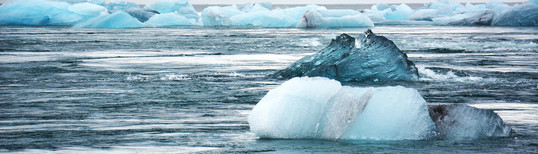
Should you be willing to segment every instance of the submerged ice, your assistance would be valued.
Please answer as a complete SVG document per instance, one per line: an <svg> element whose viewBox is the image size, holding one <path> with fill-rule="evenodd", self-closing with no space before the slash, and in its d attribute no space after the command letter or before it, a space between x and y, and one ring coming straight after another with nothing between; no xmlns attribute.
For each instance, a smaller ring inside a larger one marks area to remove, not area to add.
<svg viewBox="0 0 538 154"><path fill-rule="evenodd" d="M371 30L368 30L356 38L350 36L346 34L342 34L332 41L330 45L313 55L304 57L288 67L273 74L274 77L288 79L293 77L304 76L320 76L338 80L339 81L390 81L399 80L410 81L419 79L417 69L412 62L407 59L407 55L399 50L397 46L390 40L382 36L375 35Z"/></svg>
<svg viewBox="0 0 538 154"><path fill-rule="evenodd" d="M491 137L507 136L511 135L511 128L505 125L500 117L492 111L474 108L466 105L456 104L438 104L428 105L417 90L400 86L392 87L356 87L342 86L338 81L320 77L298 77L285 82L265 95L252 110L248 118L250 130L261 138L298 139L356 140L416 140L437 138L451 140L464 140Z"/></svg>

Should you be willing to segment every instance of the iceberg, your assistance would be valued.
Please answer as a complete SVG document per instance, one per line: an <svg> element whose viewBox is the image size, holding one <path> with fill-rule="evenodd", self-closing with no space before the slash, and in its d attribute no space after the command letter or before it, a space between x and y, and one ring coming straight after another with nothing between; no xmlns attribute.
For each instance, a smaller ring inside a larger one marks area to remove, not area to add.
<svg viewBox="0 0 538 154"><path fill-rule="evenodd" d="M268 9L268 4L252 3L256 5L253 6L249 3L244 6L240 7L235 5L222 7L214 6L209 7L204 9L201 14L202 21L204 26L248 26L271 27L294 27L298 24L305 12L316 9L321 8L320 6L314 5L309 5L302 7L297 7L285 9L281 9L273 10Z"/></svg>
<svg viewBox="0 0 538 154"><path fill-rule="evenodd" d="M502 119L497 114L491 110L479 109L463 104L429 104L429 110L430 116L436 125L438 133L438 138L453 140L468 140L489 137L503 137L510 136L513 132L511 128L503 123Z"/></svg>
<svg viewBox="0 0 538 154"><path fill-rule="evenodd" d="M231 6L222 7L216 6L211 6L204 9L201 14L201 19L204 26L227 26L231 25L231 21L230 18L236 15L244 13L240 11L237 6L233 5Z"/></svg>
<svg viewBox="0 0 538 154"><path fill-rule="evenodd" d="M392 140L401 140L408 139L413 140L426 139L435 132L435 124L429 116L428 109L426 103L417 90L400 86L394 87L368 87L362 88L343 86L338 81L319 77L299 77L285 82L278 87L268 92L253 109L248 118L250 130L261 138L304 139L352 140L361 139Z"/></svg>
<svg viewBox="0 0 538 154"><path fill-rule="evenodd" d="M285 82L276 88L271 90L256 104L248 118L250 130L260 138L295 139L357 140L414 140L433 139L456 140L470 140L491 137L503 137L510 136L513 132L511 128L503 123L502 119L491 110L479 109L462 104L427 104L417 90L400 86L390 87L356 87L342 86L339 81L321 77L296 77Z"/></svg>
<svg viewBox="0 0 538 154"><path fill-rule="evenodd" d="M160 14L155 15L149 19L146 23L155 26L159 27L168 26L186 26L193 25L192 21L188 19L181 15L179 15L176 13L170 12L172 13Z"/></svg>
<svg viewBox="0 0 538 154"><path fill-rule="evenodd" d="M410 15L414 13L414 10L410 8L410 7L403 3L397 6L391 7L386 4L382 3L378 3L378 4L372 6L370 10L365 10L365 14L377 23L378 22L382 22L386 20L408 20Z"/></svg>
<svg viewBox="0 0 538 154"><path fill-rule="evenodd" d="M267 11L273 10L272 9L272 3L268 2L250 2L240 7L239 9L243 12L249 13L250 12Z"/></svg>
<svg viewBox="0 0 538 154"><path fill-rule="evenodd" d="M418 73L417 69L412 62L407 59L407 55L399 50L397 46L390 40L382 36L377 36L369 29L365 32L356 38L343 34L332 40L331 44L314 55L304 57L288 67L282 70L278 71L272 75L274 77L287 79L300 76L320 76L347 82L350 81L394 81L396 80L411 81L418 79Z"/></svg>
<svg viewBox="0 0 538 154"><path fill-rule="evenodd" d="M118 11L112 14L96 17L81 23L74 25L75 28L109 28L113 29L124 28L139 28L144 26L141 22L131 16L127 13L122 11Z"/></svg>
<svg viewBox="0 0 538 154"><path fill-rule="evenodd" d="M79 3L68 6L68 10L77 14L85 16L89 18L103 15L107 15L108 13L107 9L105 7L91 3L90 3L84 2L86 3Z"/></svg>
<svg viewBox="0 0 538 154"><path fill-rule="evenodd" d="M472 12L466 12L461 14L457 14L452 16L441 17L435 18L433 20L434 24L441 25L491 25L491 23L495 15L495 13L493 10L489 10L485 9L486 10L480 10Z"/></svg>
<svg viewBox="0 0 538 154"><path fill-rule="evenodd" d="M296 27L311 28L318 28L320 27L325 28L348 27L373 27L374 25L372 21L368 17L364 15L359 12L350 10L308 10L303 16L299 22Z"/></svg>
<svg viewBox="0 0 538 154"><path fill-rule="evenodd" d="M146 9L151 9L156 11L161 14L163 14L175 12L179 15L181 15L189 19L192 19L198 21L200 17L194 8L189 2L188 4L188 0L161 0L147 6Z"/></svg>
<svg viewBox="0 0 538 154"><path fill-rule="evenodd" d="M492 22L492 26L538 26L538 4L537 4L529 2L521 4L517 4L505 10L500 14L496 16L495 17Z"/></svg>
<svg viewBox="0 0 538 154"><path fill-rule="evenodd" d="M0 6L0 25L72 25L79 22L83 21L86 17L84 13L89 13L93 11L86 12L82 11L78 12L83 14L78 14L69 10L70 4L66 2L62 2L41 0L19 0L17 1L9 1Z"/></svg>
<svg viewBox="0 0 538 154"><path fill-rule="evenodd" d="M145 22L151 18L153 16L159 13L154 10L145 9L135 8L131 8L124 10L124 11L141 22Z"/></svg>
<svg viewBox="0 0 538 154"><path fill-rule="evenodd" d="M130 8L139 8L141 7L137 4L132 2L127 2L123 0L113 0L107 4L107 8L108 10L113 12L117 11L121 11L126 10Z"/></svg>

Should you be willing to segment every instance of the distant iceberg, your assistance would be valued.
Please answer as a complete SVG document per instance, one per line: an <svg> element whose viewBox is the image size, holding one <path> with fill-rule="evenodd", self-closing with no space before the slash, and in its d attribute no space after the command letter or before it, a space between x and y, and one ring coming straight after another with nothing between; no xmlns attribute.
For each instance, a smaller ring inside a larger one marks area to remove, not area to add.
<svg viewBox="0 0 538 154"><path fill-rule="evenodd" d="M490 110L485 110L457 104L449 105L428 105L417 90L400 86L392 87L353 87L343 86L338 81L320 77L298 77L285 82L278 87L270 91L256 104L248 118L250 130L261 138L296 139L356 140L412 140L435 139L458 140L469 140L490 137L510 136L512 132L511 128L505 125L497 114Z"/></svg>
<svg viewBox="0 0 538 154"><path fill-rule="evenodd" d="M287 79L302 76L318 76L325 77L342 81L392 81L396 80L411 81L418 79L418 73L417 69L412 62L407 59L407 55L399 50L397 46L390 40L382 36L375 35L371 30L369 30L355 38L346 34L342 34L332 41L330 45L313 55L305 57L292 64L288 67L273 74L274 77Z"/></svg>
<svg viewBox="0 0 538 154"><path fill-rule="evenodd" d="M119 11L109 15L100 16L78 24L74 25L75 28L109 28L113 29L124 28L138 28L143 27L143 24L135 18L134 18L127 13L122 11Z"/></svg>
<svg viewBox="0 0 538 154"><path fill-rule="evenodd" d="M492 23L493 26L538 26L538 4L528 2L530 3L517 4L510 8L505 10L500 14L496 16L495 17Z"/></svg>
<svg viewBox="0 0 538 154"><path fill-rule="evenodd" d="M313 28L327 28L348 27L373 27L374 25L372 21L368 17L364 15L359 12L351 10L326 10L309 10L304 14L299 22L296 27Z"/></svg>
<svg viewBox="0 0 538 154"><path fill-rule="evenodd" d="M322 28L359 27L372 27L376 25L476 25L509 26L537 26L538 7L535 0L512 6L505 4L499 0L492 0L488 3L482 4L461 3L448 0L441 0L424 4L424 7L414 10L405 4L395 5L389 5L382 3L375 4L370 9L362 10L350 10L330 9L316 5L309 5L280 9L273 9L270 2L252 2L242 5L220 6L210 6L199 12L186 0L160 0L141 8L138 4L123 0L112 0L108 2L104 0L9 0L0 6L0 25L58 25L71 26L86 22L94 18L101 18L117 12L124 12L142 22L142 26L135 22L130 26L119 24L123 26L105 27L92 27L96 28L116 28L121 27L125 28L146 27L177 26L228 26L249 27ZM145 23L155 15L160 15L149 23Z"/></svg>

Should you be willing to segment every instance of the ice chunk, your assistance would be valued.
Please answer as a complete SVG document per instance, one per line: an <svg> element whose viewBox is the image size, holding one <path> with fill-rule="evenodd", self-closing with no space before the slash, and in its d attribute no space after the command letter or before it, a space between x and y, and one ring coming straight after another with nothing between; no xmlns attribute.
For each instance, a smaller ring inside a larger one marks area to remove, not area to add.
<svg viewBox="0 0 538 154"><path fill-rule="evenodd" d="M107 10L105 7L91 3L76 3L78 4L74 4L68 7L68 10L75 13L85 16L90 17L94 17L108 14Z"/></svg>
<svg viewBox="0 0 538 154"><path fill-rule="evenodd" d="M306 11L321 8L316 5L310 5L285 9L279 9L270 11L263 8L256 11L245 12L241 11L241 8L234 5L230 6L222 7L215 6L209 7L202 11L202 21L204 26L249 26L272 27L295 27L300 20Z"/></svg>
<svg viewBox="0 0 538 154"><path fill-rule="evenodd" d="M79 22L83 21L85 18L85 16L72 12L68 9L70 4L63 2L40 0L18 0L14 1L9 1L0 6L0 25L72 25Z"/></svg>
<svg viewBox="0 0 538 154"><path fill-rule="evenodd" d="M272 9L272 3L268 2L249 2L241 7L240 10L243 12L249 13L250 12L267 11L273 10Z"/></svg>
<svg viewBox="0 0 538 154"><path fill-rule="evenodd" d="M318 27L328 28L337 27L373 27L374 25L372 21L366 16L361 14L360 12L344 10L309 10L304 14L302 18L297 25L297 27L317 28Z"/></svg>
<svg viewBox="0 0 538 154"><path fill-rule="evenodd" d="M265 25L266 23L265 16L271 12L268 11L259 11L255 12L245 13L233 16L230 19L231 25L238 26L251 26L266 27Z"/></svg>
<svg viewBox="0 0 538 154"><path fill-rule="evenodd" d="M139 21L131 16L129 14L122 11L118 11L112 14L96 17L84 22L78 24L73 27L77 28L136 28L143 27L143 24Z"/></svg>
<svg viewBox="0 0 538 154"><path fill-rule="evenodd" d="M432 2L428 3L425 4L425 8L420 9L414 12L413 14L409 15L409 19L412 20L425 20L430 21L434 18L441 17L452 16L461 10L465 10L465 6L460 3L452 1L446 0L438 0L438 1L431 3Z"/></svg>
<svg viewBox="0 0 538 154"><path fill-rule="evenodd" d="M146 22L148 19L157 14L160 14L154 10L143 9L137 8L130 8L123 11L127 13L141 22Z"/></svg>
<svg viewBox="0 0 538 154"><path fill-rule="evenodd" d="M486 10L480 10L472 12L466 12L461 14L457 14L452 16L440 17L432 19L434 23L440 25L490 25L495 15L495 13L493 10L489 10L485 9Z"/></svg>
<svg viewBox="0 0 538 154"><path fill-rule="evenodd" d="M150 5L151 9L155 10L161 14L176 12L180 15L181 15L189 19L199 20L200 17L194 8L189 2L188 4L188 0L160 0Z"/></svg>
<svg viewBox="0 0 538 154"><path fill-rule="evenodd" d="M429 107L430 116L436 124L440 139L441 138L455 140L462 140L475 139L489 137L495 137L510 136L512 132L512 129L504 124L501 118L491 110L479 109L462 104L431 104Z"/></svg>
<svg viewBox="0 0 538 154"><path fill-rule="evenodd" d="M106 0L87 0L87 2L98 5L103 6L107 5L106 4Z"/></svg>
<svg viewBox="0 0 538 154"><path fill-rule="evenodd" d="M374 5L373 4L372 8L375 7L376 9L374 10L382 10L391 9L391 8L388 4L384 3L378 3Z"/></svg>
<svg viewBox="0 0 538 154"><path fill-rule="evenodd" d="M533 3L528 2L526 3L514 5L513 7L507 9L500 14L496 16L495 17L492 22L493 27L494 26L538 26L538 5Z"/></svg>
<svg viewBox="0 0 538 154"><path fill-rule="evenodd" d="M146 23L151 24L158 27L167 26L184 26L193 25L192 21L191 21L183 16L176 13L170 12L172 13L160 14L155 15L149 19Z"/></svg>
<svg viewBox="0 0 538 154"><path fill-rule="evenodd" d="M402 3L402 4L396 7L394 11L392 11L389 13L385 14L385 19L394 20L408 20L409 16L414 13L413 9L412 9L408 6L407 5Z"/></svg>
<svg viewBox="0 0 538 154"><path fill-rule="evenodd" d="M262 138L309 139L328 139L332 140L343 139L379 139L383 140L424 139L431 135L435 130L434 122L430 119L425 101L415 89L400 87L385 87L375 88L371 87L361 88L342 86L338 81L317 77L304 77L300 78L294 78L284 83L280 86L268 92L253 109L248 118L251 131Z"/></svg>
<svg viewBox="0 0 538 154"><path fill-rule="evenodd" d="M300 76L319 76L331 78L340 81L383 81L404 80L409 81L418 79L418 73L416 68L412 62L407 59L407 55L399 50L395 44L390 40L382 36L375 35L371 30L367 30L364 34L360 35L357 39L346 34L342 34L332 41L330 45L314 55L305 57L299 60L285 69L276 72L273 76L279 78L290 78Z"/></svg>
<svg viewBox="0 0 538 154"><path fill-rule="evenodd" d="M237 6L233 5L232 6L228 6L224 7L214 6L208 7L203 10L201 14L202 16L202 21L204 26L227 26L231 25L231 21L230 18L235 15L236 15L244 13L240 11Z"/></svg>
<svg viewBox="0 0 538 154"><path fill-rule="evenodd" d="M510 7L509 5L503 3L502 1L498 0L491 0L490 2L486 3L486 8L489 9L496 10L494 11L498 14L501 14L504 10Z"/></svg>
<svg viewBox="0 0 538 154"><path fill-rule="evenodd" d="M125 10L131 8L139 8L141 7L137 4L132 2L127 2L123 0L112 0L112 1L108 3L107 8L110 11L120 11Z"/></svg>

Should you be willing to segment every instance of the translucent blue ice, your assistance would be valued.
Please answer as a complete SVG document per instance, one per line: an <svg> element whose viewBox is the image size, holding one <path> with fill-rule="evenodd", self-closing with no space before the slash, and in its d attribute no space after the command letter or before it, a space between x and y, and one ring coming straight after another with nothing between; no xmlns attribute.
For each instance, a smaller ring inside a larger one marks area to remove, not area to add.
<svg viewBox="0 0 538 154"><path fill-rule="evenodd" d="M185 17L189 19L193 19L198 21L200 17L194 8L189 2L188 4L188 0L161 0L149 5L148 5L147 9L152 9L162 14L174 12Z"/></svg>
<svg viewBox="0 0 538 154"><path fill-rule="evenodd" d="M141 7L137 4L132 2L128 2L123 0L111 0L107 5L107 9L110 11L118 11L125 10L131 8L139 8Z"/></svg>
<svg viewBox="0 0 538 154"><path fill-rule="evenodd" d="M155 15L149 19L146 23L156 27L171 26L187 26L194 25L196 22L192 20L188 19L183 16L173 12L170 13L160 14Z"/></svg>
<svg viewBox="0 0 538 154"><path fill-rule="evenodd" d="M0 6L0 25L71 25L75 23L79 22L85 19L85 16L80 14L75 13L69 10L70 4L66 2L61 2L41 0L20 0L16 1L9 1ZM81 13L85 14L85 11L81 11Z"/></svg>
<svg viewBox="0 0 538 154"><path fill-rule="evenodd" d="M113 29L124 28L136 28L143 27L143 24L135 18L131 16L127 13L122 11L118 11L112 14L96 17L84 22L78 24L73 27L78 28L109 28Z"/></svg>

